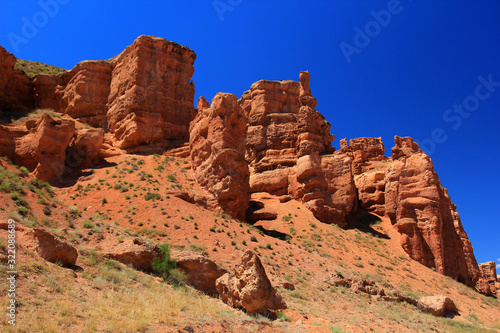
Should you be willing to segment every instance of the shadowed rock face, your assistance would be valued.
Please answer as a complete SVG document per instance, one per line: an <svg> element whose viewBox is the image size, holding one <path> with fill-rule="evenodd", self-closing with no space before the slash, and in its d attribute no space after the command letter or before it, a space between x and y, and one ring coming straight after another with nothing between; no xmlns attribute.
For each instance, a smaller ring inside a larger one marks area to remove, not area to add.
<svg viewBox="0 0 500 333"><path fill-rule="evenodd" d="M222 210L235 218L244 220L246 210L249 205L249 176L248 165L244 158L245 146L246 122L240 111L236 96L224 93L219 93L213 98L211 107L203 97L198 102L198 114L191 124L190 129L190 145L192 166L198 183L205 187L214 196Z"/></svg>
<svg viewBox="0 0 500 333"><path fill-rule="evenodd" d="M14 68L17 59L10 53L0 46L0 116L3 111L24 111L34 107L34 101L30 79L21 71Z"/></svg>

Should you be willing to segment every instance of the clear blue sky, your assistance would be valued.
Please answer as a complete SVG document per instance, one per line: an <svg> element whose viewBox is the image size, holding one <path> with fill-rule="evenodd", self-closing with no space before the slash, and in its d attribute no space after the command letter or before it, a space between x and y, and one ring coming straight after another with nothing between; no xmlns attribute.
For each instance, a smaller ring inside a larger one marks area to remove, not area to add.
<svg viewBox="0 0 500 333"><path fill-rule="evenodd" d="M500 20L500 1L430 0L373 1L265 0L189 0L133 1L49 0L33 1L1 0L0 5L0 44L20 58L48 63L70 69L80 60L112 58L141 34L156 35L190 47L197 53L195 68L196 99L203 94L209 101L218 91L231 92L239 96L259 79L298 79L299 71L308 69L311 74L311 89L318 102L317 108L332 125L332 132L337 138L333 144L339 147L339 139L366 136L383 137L388 155L394 143L393 135L411 136L418 141L427 143L425 150L430 153L443 185L448 188L461 216L479 262L500 259L500 214L496 211L500 195L499 168L500 82ZM454 104L465 104L467 108L453 110ZM491 83L481 87L480 76ZM56 9L54 1L60 3Z"/></svg>

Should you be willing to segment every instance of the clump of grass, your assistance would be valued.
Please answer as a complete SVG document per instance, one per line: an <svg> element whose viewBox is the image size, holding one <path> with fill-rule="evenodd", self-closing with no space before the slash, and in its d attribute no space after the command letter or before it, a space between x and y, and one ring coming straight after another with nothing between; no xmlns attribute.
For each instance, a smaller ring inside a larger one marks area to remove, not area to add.
<svg viewBox="0 0 500 333"><path fill-rule="evenodd" d="M160 194L156 193L153 193L148 191L146 195L144 197L146 201L153 200L151 201L160 200L162 199Z"/></svg>

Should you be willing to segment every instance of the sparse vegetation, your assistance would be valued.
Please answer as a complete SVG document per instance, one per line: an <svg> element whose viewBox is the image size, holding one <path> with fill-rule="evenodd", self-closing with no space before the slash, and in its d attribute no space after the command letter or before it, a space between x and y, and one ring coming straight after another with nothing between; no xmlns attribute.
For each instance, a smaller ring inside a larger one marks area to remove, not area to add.
<svg viewBox="0 0 500 333"><path fill-rule="evenodd" d="M17 59L15 67L21 70L26 73L30 78L38 74L56 74L68 71L67 70L59 67L42 63L41 62L37 62L26 60Z"/></svg>

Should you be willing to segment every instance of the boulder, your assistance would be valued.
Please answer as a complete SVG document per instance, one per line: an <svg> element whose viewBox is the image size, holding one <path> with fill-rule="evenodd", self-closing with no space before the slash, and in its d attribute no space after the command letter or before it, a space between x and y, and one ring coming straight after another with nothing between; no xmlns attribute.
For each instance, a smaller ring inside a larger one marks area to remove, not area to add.
<svg viewBox="0 0 500 333"><path fill-rule="evenodd" d="M70 267L75 265L78 255L77 249L70 244L60 239L51 233L39 228L33 229L33 233L36 243L36 250L39 255L46 260L53 263L60 263L66 267Z"/></svg>
<svg viewBox="0 0 500 333"><path fill-rule="evenodd" d="M213 98L211 107L203 97L198 102L198 113L190 126L190 145L192 166L197 182L215 196L216 200L223 211L240 220L244 220L246 210L249 205L250 196L249 175L248 165L245 159L245 145L246 123L238 105L236 95L220 93Z"/></svg>
<svg viewBox="0 0 500 333"><path fill-rule="evenodd" d="M76 130L76 132L69 145L69 149L67 149L66 166L70 168L90 168L98 164L103 160L100 152L104 139L104 130L100 128L90 128L81 128Z"/></svg>
<svg viewBox="0 0 500 333"><path fill-rule="evenodd" d="M449 297L439 295L437 296L432 296L424 297L419 300L417 305L420 310L426 313L429 313L435 316L444 317L452 317L458 313L458 309L454 303Z"/></svg>
<svg viewBox="0 0 500 333"><path fill-rule="evenodd" d="M184 251L172 251L171 255L171 259L177 261L177 267L185 273L187 277L187 283L206 294L213 296L218 294L216 286L216 280L226 273L227 271L221 268L206 256L199 253Z"/></svg>
<svg viewBox="0 0 500 333"><path fill-rule="evenodd" d="M130 265L139 270L148 271L146 272L152 271L152 263L154 258L160 256L161 252L159 247L151 243L145 242L137 238L127 239L122 243L112 246L102 253L103 256L109 258L114 259L126 265Z"/></svg>
<svg viewBox="0 0 500 333"><path fill-rule="evenodd" d="M236 265L233 272L225 274L216 281L217 290L222 301L233 307L243 309L251 314L257 314L268 315L270 312L282 309L286 309L286 304L276 290L271 284L268 278L260 260L256 254L248 249L242 256L240 264Z"/></svg>

